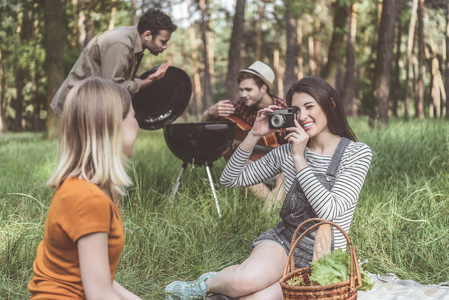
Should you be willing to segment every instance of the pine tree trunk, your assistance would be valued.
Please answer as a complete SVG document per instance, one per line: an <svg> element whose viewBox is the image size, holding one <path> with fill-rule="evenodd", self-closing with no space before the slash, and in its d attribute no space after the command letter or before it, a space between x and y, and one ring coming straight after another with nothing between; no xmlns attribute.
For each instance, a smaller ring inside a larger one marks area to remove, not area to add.
<svg viewBox="0 0 449 300"><path fill-rule="evenodd" d="M396 44L396 51L395 64L393 82L393 87L391 99L392 99L392 114L394 117L398 117L398 100L400 97L400 63L401 53L400 49L401 47L402 31L403 31L401 22L398 22L397 27L398 35L397 33Z"/></svg>
<svg viewBox="0 0 449 300"><path fill-rule="evenodd" d="M349 17L349 21L348 26L349 28L347 41L346 62L346 70L344 82L344 96L343 98L345 111L349 110L348 109L348 103L350 106L351 116L356 117L357 115L357 100L355 96L354 75L354 66L355 62L354 57L354 49L356 33L357 25L357 3L353 3L351 6L351 11Z"/></svg>
<svg viewBox="0 0 449 300"><path fill-rule="evenodd" d="M5 132L5 123L4 125L5 119L4 103L5 95L5 87L6 85L4 73L2 64L2 60L1 49L0 50L0 134Z"/></svg>
<svg viewBox="0 0 449 300"><path fill-rule="evenodd" d="M117 9L116 4L116 0L112 0L112 3L111 14L108 29L109 30L114 29L115 25L115 18Z"/></svg>
<svg viewBox="0 0 449 300"><path fill-rule="evenodd" d="M416 20L416 15L418 3L418 0L413 0L411 11L410 23L408 33L406 60L405 66L406 66L405 94L404 101L404 119L407 120L409 119L410 92L409 84L410 78L410 67L413 61L412 54L413 50L415 30Z"/></svg>
<svg viewBox="0 0 449 300"><path fill-rule="evenodd" d="M206 5L205 0L200 0L199 5L201 12L201 33L202 43L203 61L204 65L203 76L203 100L201 110L206 109L210 107L212 103L210 94L211 92L210 86L211 86L210 80L209 65L209 57L208 50L206 18Z"/></svg>
<svg viewBox="0 0 449 300"><path fill-rule="evenodd" d="M378 34L379 34L375 70L375 76L373 84L372 94L373 96L370 114L370 126L374 127L377 120L380 121L380 125L388 126L388 114L389 102L388 104L391 72L391 65L393 53L395 30L395 23L398 4L398 0L384 0L383 2L381 22Z"/></svg>
<svg viewBox="0 0 449 300"><path fill-rule="evenodd" d="M180 48L181 63L181 67L185 72L187 69L187 60L185 47L185 43L181 43ZM186 32L185 28L181 28L179 29L180 33L179 32L181 40L181 41L185 41L186 39Z"/></svg>
<svg viewBox="0 0 449 300"><path fill-rule="evenodd" d="M297 79L299 80L304 77L303 58L303 45L302 41L303 35L302 27L301 27L299 22L299 18L295 21L297 21L297 27L296 25L297 31L297 45L298 49L297 62Z"/></svg>
<svg viewBox="0 0 449 300"><path fill-rule="evenodd" d="M86 32L86 37L84 43L83 50L94 36L95 36L94 31L94 24L89 13L87 16L87 18L84 23Z"/></svg>
<svg viewBox="0 0 449 300"><path fill-rule="evenodd" d="M80 52L84 49L85 45L86 38L85 21L86 19L84 11L80 10L78 16L78 34L79 32L78 40L79 50Z"/></svg>
<svg viewBox="0 0 449 300"><path fill-rule="evenodd" d="M284 86L287 91L294 83L296 78L294 73L295 69L296 59L296 47L297 43L296 24L296 20L293 15L290 8L288 9L291 4L291 0L285 0L285 7L287 8L285 11L285 19L287 23L286 36L287 42L286 57L286 61L285 63L286 67L284 81Z"/></svg>
<svg viewBox="0 0 449 300"><path fill-rule="evenodd" d="M80 38L80 27L78 22L78 25L71 26L72 28L71 40L70 44L72 50L73 49L79 44ZM80 6L78 2L78 0L71 0L72 4L73 14L74 16L78 16L78 21L79 23L80 10Z"/></svg>
<svg viewBox="0 0 449 300"><path fill-rule="evenodd" d="M237 0L236 3L235 16L234 14L233 26L230 41L228 60L229 62L228 66L228 70L226 80L226 94L228 99L238 99L239 95L239 87L236 79L237 79L239 71L241 68L241 51L243 42L244 28L244 16L245 6L246 0Z"/></svg>
<svg viewBox="0 0 449 300"><path fill-rule="evenodd" d="M316 76L318 75L317 64L317 59L316 55L314 39L312 35L309 35L308 40L308 45L309 61L309 65L310 73L312 76Z"/></svg>
<svg viewBox="0 0 449 300"><path fill-rule="evenodd" d="M361 79L366 70L364 71L361 70L361 68L356 68L355 71L355 98L357 101L356 106L353 105L352 112L356 111L357 115L353 117L357 117L359 115L366 115L364 105L361 105L361 100L359 106L360 92L360 85Z"/></svg>
<svg viewBox="0 0 449 300"><path fill-rule="evenodd" d="M418 77L417 73L418 67L418 61L416 55L416 39L415 42L412 54L412 61L413 59L412 68L413 77L412 84L413 104L417 103L418 99L417 87Z"/></svg>
<svg viewBox="0 0 449 300"><path fill-rule="evenodd" d="M17 64L16 68L15 77L16 97L13 103L13 107L15 111L15 116L13 124L13 132L21 132L22 130L23 103L23 92L25 71L22 67L21 64ZM23 12L20 11L21 7L19 6L17 10L17 21L18 19L16 32L17 42L17 46L20 47L21 43L21 32L22 28L25 24L18 22L23 19L18 16Z"/></svg>
<svg viewBox="0 0 449 300"><path fill-rule="evenodd" d="M318 77L322 70L322 68L324 68L328 61L328 57L322 57L322 52L321 45L322 45L321 41L318 37L317 39L314 39L314 55L313 53L315 64L316 64L316 68L315 72ZM322 25L319 19L316 19L315 22L316 33L320 32L322 29Z"/></svg>
<svg viewBox="0 0 449 300"><path fill-rule="evenodd" d="M193 109L192 114L196 116L199 120L201 116L201 84L200 80L199 67L197 51L195 44L195 35L193 26L192 22L189 27L189 37L191 52L194 68L194 96ZM192 20L191 15L189 15L189 19ZM190 13L190 7L189 10Z"/></svg>
<svg viewBox="0 0 449 300"><path fill-rule="evenodd" d="M44 99L39 94L39 81L40 79L36 71L34 72L32 74L31 79L32 83L33 99L33 117L33 121L32 125L35 132L39 132L43 131L43 125L40 118L42 105ZM39 35L39 26L40 28L39 20L39 16L36 11L33 16L34 20L33 25L33 39ZM34 69L37 70L39 67L39 62L37 58L38 57L37 52L38 40L33 45L32 50L34 59L33 61Z"/></svg>
<svg viewBox="0 0 449 300"><path fill-rule="evenodd" d="M209 48L208 46L209 54L208 52L209 62L209 72L211 80L210 81L210 98L212 103L214 103L214 94L216 81L214 68L215 70L215 60L214 62L215 54L214 42L215 38L214 31L209 29L208 34L208 42ZM209 28L213 28L213 21L212 15L213 15L212 11L210 11L209 18ZM211 6L213 9L213 0L210 2L212 6Z"/></svg>
<svg viewBox="0 0 449 300"><path fill-rule="evenodd" d="M446 8L446 60L445 65L446 63L445 77L445 81L446 101L446 119L449 119L449 3L448 1Z"/></svg>
<svg viewBox="0 0 449 300"><path fill-rule="evenodd" d="M327 62L325 66L321 72L321 77L325 79L332 85L335 83L335 78L338 66L343 60L344 54L343 50L344 46L345 28L349 13L349 5L346 1L342 1L336 0L333 5L334 11L334 16L333 20L334 28L328 52L328 58Z"/></svg>
<svg viewBox="0 0 449 300"><path fill-rule="evenodd" d="M170 65L174 65L174 61L173 48L171 47L169 47L165 50L166 54L166 60ZM167 2L167 10L171 10L166 12L169 14L167 15L172 15L174 14L170 12L173 12L172 2L173 1L169 0ZM140 65L136 72L136 74L140 74L141 73L140 69L141 67ZM177 56L177 53L176 54Z"/></svg>
<svg viewBox="0 0 449 300"><path fill-rule="evenodd" d="M90 2L84 2L82 0L80 6L79 4L78 22L79 38L79 42L78 40L80 52L86 47L89 42L94 36L94 25L91 16L92 12L92 8L91 8L93 4Z"/></svg>
<svg viewBox="0 0 449 300"><path fill-rule="evenodd" d="M133 26L138 24L138 18L136 14L137 8L137 0L131 0L132 6L132 8L131 13L132 11L131 19L131 23Z"/></svg>
<svg viewBox="0 0 449 300"><path fill-rule="evenodd" d="M415 104L415 117L421 119L425 119L424 110L424 94L423 71L425 53L424 42L424 23L423 18L424 0L419 0L418 5L418 69L417 96Z"/></svg>
<svg viewBox="0 0 449 300"><path fill-rule="evenodd" d="M41 125L40 113L41 109L41 105L38 88L39 82L38 77L34 76L32 84L33 94L33 128L34 132L41 132L43 129Z"/></svg>
<svg viewBox="0 0 449 300"><path fill-rule="evenodd" d="M262 39L262 28L264 12L264 6L265 2L262 0L258 0L257 4L258 8L258 16L257 33L256 52L256 60L261 60Z"/></svg>
<svg viewBox="0 0 449 300"><path fill-rule="evenodd" d="M442 77L442 72L440 69L440 64L437 51L437 46L433 39L429 28L428 30L428 42L425 53L426 55L426 60L428 63L429 70L431 74L431 81L432 85L431 92L431 96L432 100L430 109L429 110L429 117L434 118L432 117L441 118L442 114L445 107L446 94ZM426 14L425 18L428 19L428 15Z"/></svg>
<svg viewBox="0 0 449 300"><path fill-rule="evenodd" d="M15 117L14 122L14 132L20 132L24 129L22 128L23 114L23 103L24 97L23 93L24 83L24 70L22 70L19 66L19 70L17 70L16 74L15 79L17 94L16 98L14 102Z"/></svg>
<svg viewBox="0 0 449 300"><path fill-rule="evenodd" d="M45 47L46 53L45 66L47 77L47 124L46 122L47 137L52 138L57 136L57 121L55 113L50 107L50 103L64 79L63 48L62 20L63 14L63 5L61 0L45 0L44 5L45 29L46 34L45 39Z"/></svg>
<svg viewBox="0 0 449 300"><path fill-rule="evenodd" d="M274 67L276 75L276 77L277 95L281 98L285 97L284 96L283 87L282 73L283 75L282 69L280 65L280 52L278 47L275 47L274 53L273 56Z"/></svg>
<svg viewBox="0 0 449 300"><path fill-rule="evenodd" d="M430 58L432 78L431 77L432 86L431 90L432 102L432 106L434 106L429 109L429 115L432 114L431 117L440 118L441 116L441 98L439 82L440 83L441 76L439 68L439 64L438 59L434 56Z"/></svg>
<svg viewBox="0 0 449 300"><path fill-rule="evenodd" d="M283 80L284 68L280 59L280 53L283 52L282 45L280 45L279 35L276 35L275 38L274 44L275 44L273 57L273 61L274 71L276 75L276 81L277 93L276 95L281 98L284 98L284 84ZM277 25L275 30L279 31L279 25Z"/></svg>
<svg viewBox="0 0 449 300"><path fill-rule="evenodd" d="M180 68L185 71L187 72L188 68L187 58L186 54L185 43L181 43L180 48L180 52L179 54L181 59ZM189 116L193 113L193 107L189 104L189 108L184 111L181 117L186 121ZM181 41L185 41L187 39L186 32L189 29L183 28L179 28L180 39ZM183 19L179 22L184 22L185 20ZM193 104L193 101L189 102ZM192 96L191 99L193 99Z"/></svg>

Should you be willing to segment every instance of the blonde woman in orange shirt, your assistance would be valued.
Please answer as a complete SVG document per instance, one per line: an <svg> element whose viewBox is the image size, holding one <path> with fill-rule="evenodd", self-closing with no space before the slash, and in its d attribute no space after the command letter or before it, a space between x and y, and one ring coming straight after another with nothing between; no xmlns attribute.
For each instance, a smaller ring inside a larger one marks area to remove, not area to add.
<svg viewBox="0 0 449 300"><path fill-rule="evenodd" d="M48 182L48 186L56 189L48 212L43 241L38 245L36 258L33 265L34 275L28 286L34 299L141 299L123 287L114 280L115 273L124 242L123 224L117 204L118 197L123 194L123 187L130 186L132 182L126 171L127 159L134 155L134 144L138 129L129 93L126 89L111 81L98 78L90 78L79 83L70 91L63 111L60 132L58 165L55 172Z"/></svg>

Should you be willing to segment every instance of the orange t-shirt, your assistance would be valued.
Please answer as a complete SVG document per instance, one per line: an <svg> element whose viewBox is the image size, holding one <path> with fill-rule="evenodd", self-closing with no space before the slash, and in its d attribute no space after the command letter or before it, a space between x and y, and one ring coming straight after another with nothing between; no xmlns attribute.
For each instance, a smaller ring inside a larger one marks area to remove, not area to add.
<svg viewBox="0 0 449 300"><path fill-rule="evenodd" d="M68 178L54 194L47 217L43 241L39 244L33 267L35 274L28 287L33 295L31 299L85 299L81 278L77 245L77 240L87 234L98 232L108 232L108 251L111 276L111 282L114 278L117 266L124 243L123 223L117 206L103 193L99 187L82 179Z"/></svg>

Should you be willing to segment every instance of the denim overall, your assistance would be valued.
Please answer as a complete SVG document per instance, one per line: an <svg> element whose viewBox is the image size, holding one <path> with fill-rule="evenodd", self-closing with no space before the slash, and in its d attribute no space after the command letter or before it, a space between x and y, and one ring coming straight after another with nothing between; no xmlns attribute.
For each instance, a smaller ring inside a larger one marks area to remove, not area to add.
<svg viewBox="0 0 449 300"><path fill-rule="evenodd" d="M307 199L298 181L296 179L288 192L283 204L280 214L282 221L274 228L267 230L251 243L251 249L262 242L269 241L274 241L280 244L285 250L287 254L290 252L290 246L292 237L294 232L301 223L311 218L317 218L317 216ZM351 141L344 137L342 137L332 157L325 175L320 173L314 174L317 178L328 191L332 189L338 172L343 154L345 150ZM303 268L309 266L313 256L314 242L317 229L314 229L301 239L294 251L295 268ZM297 238L307 229L315 223L311 222L302 227L295 238ZM332 250L334 246L333 230L331 230L332 236Z"/></svg>

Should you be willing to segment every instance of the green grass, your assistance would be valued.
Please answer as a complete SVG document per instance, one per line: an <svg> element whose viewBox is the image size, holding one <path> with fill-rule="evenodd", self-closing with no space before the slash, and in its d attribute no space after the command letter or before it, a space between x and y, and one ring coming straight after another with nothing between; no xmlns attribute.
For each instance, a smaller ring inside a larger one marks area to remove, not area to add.
<svg viewBox="0 0 449 300"><path fill-rule="evenodd" d="M223 217L219 219L204 168L187 168L173 203L168 202L171 190L182 164L166 147L162 131L140 131L136 145L136 154L132 161L131 170L135 184L122 201L122 216L124 221L126 242L116 277L117 281L145 299L162 299L163 288L174 279L190 280L205 272L241 262L249 253L249 243L263 230L275 225L279 221L278 210L268 211L244 189L219 188L218 194ZM395 272L402 279L411 279L428 284L440 283L449 279L449 122L441 120L403 122L392 119L388 129L371 131L367 125L367 119L349 120L360 141L367 143L373 150L373 161L361 193L350 234L359 258L370 262L363 267L371 273ZM44 185L56 166L57 144L55 140L44 140L41 135L27 133L0 135L0 299L25 299L30 297L27 285L32 276L32 265L38 243L42 240L45 221L52 194ZM226 161L220 159L214 163L217 176L221 174Z"/></svg>

